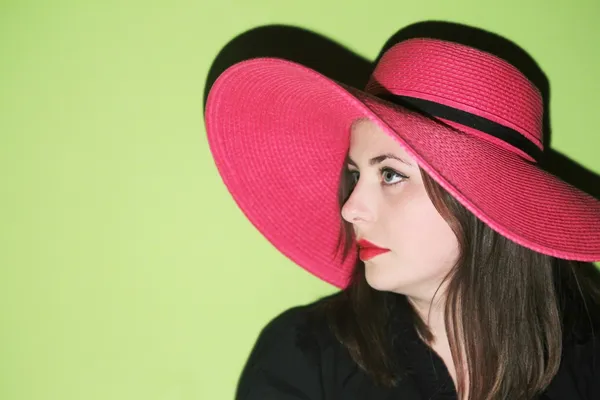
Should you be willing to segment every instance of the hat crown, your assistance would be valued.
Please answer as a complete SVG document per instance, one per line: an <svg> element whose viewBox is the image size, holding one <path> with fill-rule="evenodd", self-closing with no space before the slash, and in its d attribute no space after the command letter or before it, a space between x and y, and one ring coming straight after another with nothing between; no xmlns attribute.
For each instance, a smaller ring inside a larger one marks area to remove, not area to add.
<svg viewBox="0 0 600 400"><path fill-rule="evenodd" d="M365 89L369 93L377 96L389 94L424 100L474 115L516 132L541 151L543 150L543 102L541 92L521 71L503 59L486 52L465 45L437 39L415 38L398 43L385 52L376 66ZM462 130L471 133L475 131L452 121L446 121ZM514 151L523 154L518 148L511 148ZM484 138L494 140L486 135L480 135Z"/></svg>

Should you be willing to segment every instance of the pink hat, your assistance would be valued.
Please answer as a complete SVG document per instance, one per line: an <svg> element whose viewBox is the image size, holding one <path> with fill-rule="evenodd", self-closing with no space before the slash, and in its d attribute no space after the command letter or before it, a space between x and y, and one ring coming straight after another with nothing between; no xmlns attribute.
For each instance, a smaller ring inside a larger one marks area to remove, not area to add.
<svg viewBox="0 0 600 400"><path fill-rule="evenodd" d="M437 182L488 226L514 242L538 252L560 258L587 261L600 261L600 201L541 169L537 163L543 153L542 132L543 103L540 91L515 67L494 55L457 43L436 39L412 38L394 45L381 57L364 91L344 85L300 64L276 58L256 58L237 63L221 74L212 87L207 100L205 118L209 144L222 179L238 205L254 226L282 253L317 277L338 287L346 286L356 261L356 251L344 260L337 246L342 224L337 192L348 149L351 123L360 118L369 118L388 134ZM420 113L399 105L408 104Z"/></svg>

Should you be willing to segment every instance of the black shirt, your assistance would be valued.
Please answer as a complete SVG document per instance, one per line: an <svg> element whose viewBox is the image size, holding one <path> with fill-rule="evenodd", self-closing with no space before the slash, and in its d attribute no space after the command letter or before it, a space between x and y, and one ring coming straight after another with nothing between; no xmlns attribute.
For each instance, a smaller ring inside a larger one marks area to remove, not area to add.
<svg viewBox="0 0 600 400"><path fill-rule="evenodd" d="M419 339L414 328L403 330L401 340L404 346L403 351L411 368L410 379L404 379L394 388L379 387L356 365L345 348L336 340L324 323L316 326L308 316L311 304L289 309L272 320L262 331L243 371L238 385L236 399L241 400L442 400L457 399L455 386L444 363L439 356ZM559 372L539 400L600 400L600 341L587 334L564 342L563 355Z"/></svg>

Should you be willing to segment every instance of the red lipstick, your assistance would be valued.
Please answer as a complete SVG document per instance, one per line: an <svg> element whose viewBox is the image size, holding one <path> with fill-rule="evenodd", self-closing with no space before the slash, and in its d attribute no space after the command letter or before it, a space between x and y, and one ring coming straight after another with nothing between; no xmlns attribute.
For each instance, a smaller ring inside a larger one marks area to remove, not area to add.
<svg viewBox="0 0 600 400"><path fill-rule="evenodd" d="M359 256L362 261L366 261L376 256L390 251L389 249L385 249L377 246L374 244L366 240L362 239L357 242L359 250Z"/></svg>

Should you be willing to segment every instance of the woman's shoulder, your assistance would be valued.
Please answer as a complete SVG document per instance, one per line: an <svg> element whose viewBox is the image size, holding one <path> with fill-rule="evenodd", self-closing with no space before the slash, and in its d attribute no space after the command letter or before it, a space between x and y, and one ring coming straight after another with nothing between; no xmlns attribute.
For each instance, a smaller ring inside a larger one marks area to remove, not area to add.
<svg viewBox="0 0 600 400"><path fill-rule="evenodd" d="M261 331L257 341L257 347L261 346L268 345L276 340L280 346L296 347L306 354L316 350L315 346L320 346L329 345L334 336L329 327L326 305L330 302L336 300L340 297L340 293L337 293L321 298L306 304L299 305L286 309L271 319Z"/></svg>
<svg viewBox="0 0 600 400"><path fill-rule="evenodd" d="M600 399L600 331L591 331L586 334L570 340L565 344L561 368L573 381L575 387L580 394L586 399Z"/></svg>
<svg viewBox="0 0 600 400"><path fill-rule="evenodd" d="M595 323L578 327L577 330L566 335L563 344L562 358L559 370L547 390L548 398L555 399L600 399L600 327Z"/></svg>
<svg viewBox="0 0 600 400"><path fill-rule="evenodd" d="M239 381L236 399L241 400L276 398L281 399L303 398L320 399L323 392L321 373L322 369L323 353L336 346L335 338L328 327L326 315L323 311L323 305L332 298L335 294L307 304L293 307L285 310L269 321L261 331L246 363Z"/></svg>

